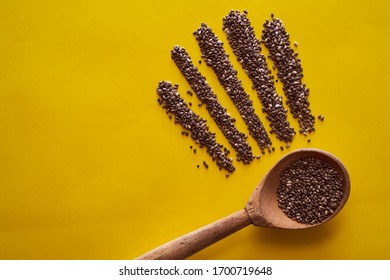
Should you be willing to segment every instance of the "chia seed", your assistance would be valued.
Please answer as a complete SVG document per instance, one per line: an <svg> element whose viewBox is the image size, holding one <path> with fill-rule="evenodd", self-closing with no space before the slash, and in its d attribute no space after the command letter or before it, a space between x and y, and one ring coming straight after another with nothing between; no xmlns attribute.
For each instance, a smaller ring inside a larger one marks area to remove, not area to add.
<svg viewBox="0 0 390 280"><path fill-rule="evenodd" d="M183 47L175 46L171 52L171 56L179 69L190 85L193 91L197 95L201 102L200 104L205 104L209 113L237 153L237 157L240 158L243 163L248 164L252 161L252 151L250 146L246 140L247 136L243 133L237 130L233 120L227 112L226 108L222 106L217 97L203 75L199 71L197 67L193 63L189 55Z"/></svg>
<svg viewBox="0 0 390 280"><path fill-rule="evenodd" d="M338 207L341 201L343 194L343 182L341 177L335 168L325 161L315 158L308 157L296 160L289 165L286 169L282 171L279 185L277 189L277 197L279 206L288 217L300 223L314 224L322 222L331 215Z"/></svg>
<svg viewBox="0 0 390 280"><path fill-rule="evenodd" d="M235 55L245 71L251 80L259 98L262 104L262 111L266 113L266 117L270 123L271 130L269 131L272 135L274 132L278 139L287 143L292 141L295 134L294 130L287 119L287 112L283 106L282 97L277 94L273 81L273 77L267 64L265 56L260 53L261 49L260 42L256 37L254 30L246 14L238 11L231 11L223 20L223 29L227 35L228 42L232 48Z"/></svg>
<svg viewBox="0 0 390 280"><path fill-rule="evenodd" d="M266 20L263 26L262 41L269 51L269 57L274 63L276 67L279 80L283 83L283 89L287 99L286 103L289 107L294 118L298 120L299 128L300 128L299 133L309 133L314 131L315 116L314 118L309 107L310 104L308 100L309 90L304 83L302 85L303 70L300 58L297 58L298 54L290 47L289 35L286 31L282 21L272 16L271 20Z"/></svg>
<svg viewBox="0 0 390 280"><path fill-rule="evenodd" d="M202 58L206 63L210 67L213 69L220 83L224 88L234 103L243 119L248 127L250 135L254 138L262 150L271 146L272 144L267 132L264 127L258 116L254 111L253 104L248 95L244 90L242 83L237 76L237 72L233 67L223 47L223 44L214 33L206 24L202 23L200 28L197 29L194 33L202 54Z"/></svg>
<svg viewBox="0 0 390 280"><path fill-rule="evenodd" d="M190 109L178 92L178 85L173 85L169 82L161 81L158 86L157 91L159 97L158 101L162 108L166 110L167 114L172 114L175 118L175 122L181 125L185 130L189 131L193 140L201 147L206 147L208 153L216 163L220 169L224 169L230 173L234 172L235 168L232 163L232 160L228 158L222 150L223 146L216 141L215 137L215 133L210 132L208 127L206 121ZM196 154L196 148L192 149Z"/></svg>

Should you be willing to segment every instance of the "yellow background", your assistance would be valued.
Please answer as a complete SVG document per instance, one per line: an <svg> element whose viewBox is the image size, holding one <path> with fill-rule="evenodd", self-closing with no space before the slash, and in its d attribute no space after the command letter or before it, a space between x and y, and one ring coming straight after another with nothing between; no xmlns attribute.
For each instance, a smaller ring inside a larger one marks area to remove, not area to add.
<svg viewBox="0 0 390 280"><path fill-rule="evenodd" d="M316 132L307 138L297 134L290 149L313 147L327 150L340 158L349 170L352 184L350 199L338 216L324 226L300 231L290 231L248 227L195 255L190 259L390 259L390 253L390 200L389 165L390 156L389 109L390 22L388 1L306 1L300 0L254 1L124 1L27 1L1 0L0 5L0 259L132 259L163 243L243 208L254 188L269 168L286 152L279 149L281 143L272 137L277 151L247 166L236 163L237 171L228 179L211 161L204 149L193 155L189 147L194 141L180 134L181 128L170 121L157 102L156 86L161 79L179 83L179 91L187 101L198 103L196 96L191 97L184 93L190 88L170 58L170 50L176 44L185 47L195 62L200 59L200 52L192 32L203 22L207 23L222 40L262 120L260 104L248 78L236 61L222 31L222 18L232 9L246 9L257 34L261 35L262 25L272 12L283 21L293 41L297 41L306 82L311 91L309 98L313 113L325 115L325 121L316 123ZM245 125L211 70L203 62L199 67L222 102L237 119L239 129L247 133ZM203 107L193 106L208 122L218 141L231 148ZM209 162L209 169L195 167L204 160ZM260 149L249 139L256 155ZM278 93L283 94L279 83Z"/></svg>

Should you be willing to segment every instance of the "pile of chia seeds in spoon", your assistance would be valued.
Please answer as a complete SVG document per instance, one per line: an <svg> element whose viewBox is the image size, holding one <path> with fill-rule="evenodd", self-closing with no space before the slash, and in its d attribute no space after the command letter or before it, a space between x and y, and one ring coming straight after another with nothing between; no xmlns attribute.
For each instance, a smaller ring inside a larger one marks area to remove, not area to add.
<svg viewBox="0 0 390 280"><path fill-rule="evenodd" d="M307 157L293 161L281 174L280 179L280 183L277 189L277 197L279 206L288 217L300 223L313 224L320 223L333 214L340 204L343 194L343 180L339 173L333 166L326 162L317 158Z"/></svg>

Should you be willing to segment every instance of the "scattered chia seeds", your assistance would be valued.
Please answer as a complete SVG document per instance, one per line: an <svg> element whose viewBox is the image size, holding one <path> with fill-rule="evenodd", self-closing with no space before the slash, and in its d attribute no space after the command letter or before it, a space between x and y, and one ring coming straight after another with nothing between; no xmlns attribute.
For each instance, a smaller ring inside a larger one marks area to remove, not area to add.
<svg viewBox="0 0 390 280"><path fill-rule="evenodd" d="M308 157L299 159L291 163L281 174L280 179L280 183L277 189L277 197L279 206L288 217L298 222L310 224L320 223L331 215L338 207L341 201L343 194L343 184L341 176L333 166L322 160L315 158Z"/></svg>
<svg viewBox="0 0 390 280"><path fill-rule="evenodd" d="M269 56L276 66L277 71L277 75L283 84L283 89L287 98L286 104L289 106L293 117L297 119L300 128L299 132L303 134L313 132L314 130L315 117L311 113L309 106L310 104L308 100L309 89L302 83L303 71L300 58L297 58L298 53L294 53L294 51L290 46L289 34L286 31L282 21L271 16L272 20L266 20L262 35L262 41L269 51Z"/></svg>
<svg viewBox="0 0 390 280"><path fill-rule="evenodd" d="M232 49L238 60L251 80L259 98L262 104L262 109L270 123L271 130L268 132L274 133L278 139L287 143L292 141L295 134L294 130L287 119L287 110L283 107L282 97L277 94L273 81L273 77L267 65L265 56L260 53L261 49L260 42L256 37L254 30L245 12L241 13L238 11L231 11L223 20L223 29L227 35L227 38Z"/></svg>
<svg viewBox="0 0 390 280"><path fill-rule="evenodd" d="M233 67L223 47L223 44L214 33L206 24L202 23L200 28L197 29L194 33L202 54L202 58L215 72L220 83L224 88L234 103L243 119L248 127L250 135L254 138L262 150L270 147L272 143L262 123L254 110L252 101L250 100L249 95L245 92L241 82L237 76L237 71L233 69Z"/></svg>
<svg viewBox="0 0 390 280"><path fill-rule="evenodd" d="M175 46L171 52L171 56L179 69L190 85L193 91L198 97L202 103L206 105L206 108L224 135L237 153L237 156L243 163L248 164L251 162L253 157L251 148L247 141L246 142L247 136L243 133L239 132L235 126L234 122L228 113L226 108L221 105L217 97L203 75L199 72L198 68L194 65L189 55L183 47Z"/></svg>
<svg viewBox="0 0 390 280"><path fill-rule="evenodd" d="M177 91L178 85L173 85L169 82L162 81L158 84L157 92L159 96L158 103L166 110L167 114L173 114L175 118L175 123L179 123L184 129L189 131L193 140L202 147L206 147L208 153L216 163L220 169L224 169L230 173L234 172L235 168L232 163L231 159L227 158L225 154L222 150L223 146L215 141L215 134L210 132L205 120L203 119L189 108ZM196 154L196 148L192 149Z"/></svg>
<svg viewBox="0 0 390 280"><path fill-rule="evenodd" d="M285 143L280 146L280 150L288 149L296 133L286 118L289 111L298 122L300 133L305 136L314 131L315 118L310 111L308 98L309 90L302 81L303 71L297 50L298 42L290 43L289 36L282 22L271 14L271 19L264 23L261 41L257 37L245 11L231 11L223 20L223 30L234 53L242 67L252 81L252 86L261 102L263 110L270 126L269 134L275 134L276 138ZM160 81L157 90L158 102L166 111L170 119L182 126L182 135L191 137L200 148L206 147L208 153L219 168L231 173L235 171L232 158L228 158L230 150L218 143L215 138L215 133L210 132L205 120L189 108L197 103L200 108L203 104L237 154L236 160L247 164L262 157L253 155L252 148L247 141L247 136L236 128L235 120L221 104L204 76L200 72L185 49L176 45L171 52L171 57L191 87L186 92L191 100L194 92L199 99L200 103L185 102L178 93L178 85L173 85L169 82ZM314 158L306 158L295 161L281 173L280 185L277 191L279 206L290 218L303 223L319 223L331 215L339 205L342 194L342 181L340 175L327 163ZM204 62L213 69L219 81L237 108L249 131L261 149L261 154L265 155L266 149L270 153L276 152L270 138L259 117L254 110L252 101L243 86L224 49L223 44L208 26L203 23L194 33L202 54L198 67ZM262 52L261 42L269 51L268 57L273 61L272 69L277 71L276 82L281 81L289 110L285 109L282 97L277 94L272 73ZM197 154L197 148L189 146L193 153ZM203 160L203 166L208 170L209 164ZM324 121L324 116L318 115L318 121ZM307 143L312 142L308 136Z"/></svg>

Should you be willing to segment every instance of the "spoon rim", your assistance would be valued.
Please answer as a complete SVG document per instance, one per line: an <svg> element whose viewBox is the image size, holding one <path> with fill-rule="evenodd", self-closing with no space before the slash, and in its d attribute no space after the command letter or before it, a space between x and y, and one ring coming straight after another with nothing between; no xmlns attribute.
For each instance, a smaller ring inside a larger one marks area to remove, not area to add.
<svg viewBox="0 0 390 280"><path fill-rule="evenodd" d="M327 151L315 148L301 148L290 152L279 159L263 177L253 192L245 208L254 225L264 227L269 227L289 229L303 229L318 226L323 224L334 218L344 207L350 195L350 177L346 167L339 158ZM331 215L320 222L312 224L298 222L288 217L278 206L276 191L281 172L290 165L293 161L307 157L311 157L318 158L332 165L337 171L341 177L343 182L343 195L338 206ZM271 208L274 212L270 211Z"/></svg>

